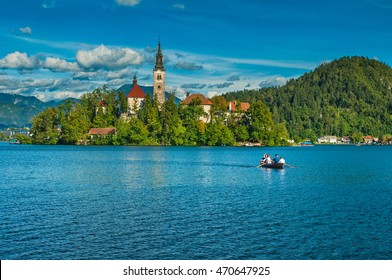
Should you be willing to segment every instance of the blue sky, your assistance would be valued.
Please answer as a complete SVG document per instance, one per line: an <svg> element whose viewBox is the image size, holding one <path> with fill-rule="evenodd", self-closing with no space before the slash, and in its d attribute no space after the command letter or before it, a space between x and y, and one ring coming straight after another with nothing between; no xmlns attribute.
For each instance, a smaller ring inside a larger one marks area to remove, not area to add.
<svg viewBox="0 0 392 280"><path fill-rule="evenodd" d="M284 84L288 79L297 77L323 63L345 56L359 55L377 59L392 66L392 0L306 0L267 0L154 0L14 0L0 2L0 92L33 95L43 100L77 97L107 83L111 89L132 82L133 73L137 73L139 85L151 85L157 43L160 35L166 73L166 90L175 92L178 97L183 98L187 92L202 93L210 97L223 92Z"/></svg>

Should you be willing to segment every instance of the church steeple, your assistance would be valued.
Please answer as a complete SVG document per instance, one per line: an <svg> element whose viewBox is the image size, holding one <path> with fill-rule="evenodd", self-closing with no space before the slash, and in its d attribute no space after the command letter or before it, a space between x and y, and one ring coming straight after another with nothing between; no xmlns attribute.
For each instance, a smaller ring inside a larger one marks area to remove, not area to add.
<svg viewBox="0 0 392 280"><path fill-rule="evenodd" d="M135 72L133 79L133 85L136 85L137 83L136 73Z"/></svg>
<svg viewBox="0 0 392 280"><path fill-rule="evenodd" d="M156 56L156 62L154 71L159 70L160 70L164 71L163 60L163 56L161 50L160 39L159 37L158 46L158 50Z"/></svg>
<svg viewBox="0 0 392 280"><path fill-rule="evenodd" d="M158 48L156 56L156 62L154 70L154 99L155 97L161 106L164 103L165 99L165 70L163 64L163 57L161 49L160 41L160 37L158 43Z"/></svg>

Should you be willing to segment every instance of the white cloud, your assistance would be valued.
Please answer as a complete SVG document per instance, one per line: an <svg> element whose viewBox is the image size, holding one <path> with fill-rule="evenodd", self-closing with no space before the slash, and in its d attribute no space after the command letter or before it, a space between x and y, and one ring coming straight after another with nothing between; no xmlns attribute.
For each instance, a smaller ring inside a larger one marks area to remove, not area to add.
<svg viewBox="0 0 392 280"><path fill-rule="evenodd" d="M175 64L174 69L190 70L191 71L201 70L204 67L200 65L195 64L197 63L189 62L182 61Z"/></svg>
<svg viewBox="0 0 392 280"><path fill-rule="evenodd" d="M105 45L101 45L91 50L81 50L77 52L76 58L79 65L84 68L89 69L95 69L102 68L110 70L120 69L132 65L139 65L143 63L143 57L137 52L129 48L116 48L110 49L104 46Z"/></svg>
<svg viewBox="0 0 392 280"><path fill-rule="evenodd" d="M32 34L32 30L28 25L27 27L23 27L19 28L19 31L24 34L30 35Z"/></svg>
<svg viewBox="0 0 392 280"><path fill-rule="evenodd" d="M132 7L137 5L140 4L141 0L116 0L116 3L119 5L128 6L132 6Z"/></svg>
<svg viewBox="0 0 392 280"><path fill-rule="evenodd" d="M58 58L48 57L47 57L42 65L42 66L44 69L48 69L54 72L60 72L75 71L79 71L80 69L77 63L72 63Z"/></svg>
<svg viewBox="0 0 392 280"><path fill-rule="evenodd" d="M131 79L131 75L132 73L130 69L129 68L125 68L117 71L110 71L106 76L109 80L118 79L126 78L127 76L130 80Z"/></svg>
<svg viewBox="0 0 392 280"><path fill-rule="evenodd" d="M267 78L269 79L264 80L261 82L259 84L260 87L271 87L282 86L286 84L288 80L287 78L278 76L280 77Z"/></svg>
<svg viewBox="0 0 392 280"><path fill-rule="evenodd" d="M181 10L185 9L185 5L184 4L180 4L178 3L176 4L175 5L174 3L173 8L177 9L181 9Z"/></svg>
<svg viewBox="0 0 392 280"><path fill-rule="evenodd" d="M20 69L34 69L39 67L40 62L37 56L27 56L27 54L16 51L16 52L9 54L4 58L0 60L0 68L7 69L5 68Z"/></svg>

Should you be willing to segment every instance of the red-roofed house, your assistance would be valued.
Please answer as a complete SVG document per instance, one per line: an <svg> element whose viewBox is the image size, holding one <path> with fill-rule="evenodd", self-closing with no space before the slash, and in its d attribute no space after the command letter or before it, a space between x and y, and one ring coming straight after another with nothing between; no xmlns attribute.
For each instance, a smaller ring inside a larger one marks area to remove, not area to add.
<svg viewBox="0 0 392 280"><path fill-rule="evenodd" d="M210 111L212 103L209 99L208 99L202 94L190 94L186 99L181 102L181 105L186 106L188 106L193 100L198 99L201 101L201 105L204 110L204 111L206 114L206 116L199 117L201 118L199 119L205 123L210 122L211 118L210 117Z"/></svg>
<svg viewBox="0 0 392 280"><path fill-rule="evenodd" d="M146 97L146 95L141 88L137 83L136 75L135 73L133 80L133 87L128 94L127 97L129 112L131 114L135 114L139 109L142 103Z"/></svg>
<svg viewBox="0 0 392 280"><path fill-rule="evenodd" d="M235 101L230 101L228 104L228 110L231 112L237 111L238 109L236 105L238 105L239 102ZM247 102L241 102L240 105L240 111L248 111L250 107L250 104Z"/></svg>
<svg viewBox="0 0 392 280"><path fill-rule="evenodd" d="M88 134L92 137L93 136L103 136L116 134L116 128L91 128Z"/></svg>

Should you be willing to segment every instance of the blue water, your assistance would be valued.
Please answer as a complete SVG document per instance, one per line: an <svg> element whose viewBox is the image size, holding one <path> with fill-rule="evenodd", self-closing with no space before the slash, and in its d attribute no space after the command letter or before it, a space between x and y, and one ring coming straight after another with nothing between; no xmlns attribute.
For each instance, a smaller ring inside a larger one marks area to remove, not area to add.
<svg viewBox="0 0 392 280"><path fill-rule="evenodd" d="M237 147L96 147L4 145L0 146L0 259L306 259L392 259L392 146L328 146L275 148ZM255 168L264 152L283 154L287 163L298 167L275 170Z"/></svg>

